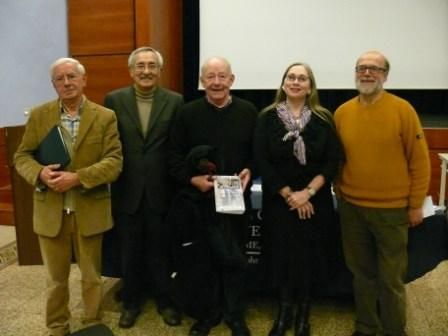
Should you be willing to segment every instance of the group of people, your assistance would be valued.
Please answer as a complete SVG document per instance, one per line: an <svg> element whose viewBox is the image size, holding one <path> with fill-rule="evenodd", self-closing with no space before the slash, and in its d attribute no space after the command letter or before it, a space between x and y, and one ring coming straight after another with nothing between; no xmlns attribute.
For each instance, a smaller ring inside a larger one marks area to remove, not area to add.
<svg viewBox="0 0 448 336"><path fill-rule="evenodd" d="M259 113L253 104L230 93L235 77L228 61L220 56L205 61L200 70L200 79L205 96L185 104L182 96L159 86L163 62L162 55L150 46L133 50L127 62L133 85L107 93L103 107L88 100L83 93L87 78L83 65L73 58L60 58L50 66L51 81L59 98L32 109L22 141L14 157L16 170L34 187L34 230L38 236L42 255L48 274L46 315L47 335L60 336L69 334L68 281L73 253L81 272L85 325L101 322L101 249L104 233L112 228L120 239L119 254L122 275L120 328L130 328L136 323L148 292L154 297L159 314L168 326L180 325L183 312L197 319L188 332L190 336L205 336L223 320L235 336L251 335L245 320L244 298L247 263L244 251L250 206L249 196L252 177L261 176L263 195L263 239L273 284L278 290L278 309L269 336L283 336L293 327L295 336L311 335L309 319L314 285L322 281L317 265L328 262L325 248L334 237L327 234L335 216L332 188L336 194L346 264L352 273L356 315L354 336L378 335L402 336L406 334L406 304L404 279L407 268L407 228L422 223L422 204L428 188L430 172L428 150L417 114L408 102L384 90L390 67L387 58L378 51L367 51L356 60L355 79L358 95L339 107L333 114L320 105L316 81L310 66L304 63L293 63L284 71L274 102ZM216 213L213 200L213 175L236 175L240 177L247 203L246 212L240 215ZM53 125L60 125L72 161L63 170L57 163L44 166L35 159L34 152ZM186 302L173 294L177 276L184 281L196 281L196 302ZM198 276L184 276L182 271L207 271L207 284ZM180 266L173 256L177 248L183 258ZM204 305L205 309L189 309L195 305Z"/></svg>

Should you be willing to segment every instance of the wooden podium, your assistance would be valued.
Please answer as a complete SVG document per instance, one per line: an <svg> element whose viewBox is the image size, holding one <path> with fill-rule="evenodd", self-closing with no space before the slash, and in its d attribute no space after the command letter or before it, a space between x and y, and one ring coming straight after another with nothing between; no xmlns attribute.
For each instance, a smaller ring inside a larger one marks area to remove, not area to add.
<svg viewBox="0 0 448 336"><path fill-rule="evenodd" d="M13 159L14 154L20 143L24 132L25 126L13 126L11 127L5 127L6 148L7 156L7 163L10 171L14 209L14 214L16 230L16 235L18 254L18 261L19 265L34 265L43 264L37 236L33 230L33 187L26 182L17 172L14 168Z"/></svg>

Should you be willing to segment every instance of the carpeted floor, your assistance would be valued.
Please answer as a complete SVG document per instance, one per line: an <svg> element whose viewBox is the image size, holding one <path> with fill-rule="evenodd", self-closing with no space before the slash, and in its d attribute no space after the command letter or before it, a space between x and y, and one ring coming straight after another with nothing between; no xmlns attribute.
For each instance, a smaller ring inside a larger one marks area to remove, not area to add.
<svg viewBox="0 0 448 336"><path fill-rule="evenodd" d="M17 248L15 235L15 227L13 226L0 225L0 270L13 263L17 260Z"/></svg>
<svg viewBox="0 0 448 336"><path fill-rule="evenodd" d="M0 248L0 270L17 261L17 246L15 241L13 241Z"/></svg>
<svg viewBox="0 0 448 336"><path fill-rule="evenodd" d="M45 272L43 266L19 266L15 263L4 268L0 272L0 336L41 336L45 330L43 317L45 296ZM448 335L448 261L444 261L435 270L407 285L408 299L408 336L443 336ZM119 286L118 279L104 278L105 290L104 310L105 314L104 321L114 332L118 336L175 336L188 335L188 331L193 321L186 317L180 327L166 327L156 312L153 302L149 302L145 307L134 328L128 330L118 329L117 324L120 313L120 305L114 301L114 293ZM352 331L353 307L349 301L337 300L321 300L313 306L311 321L312 327L311 335L340 336L350 335ZM253 336L267 335L272 322L274 311L275 303L268 299L259 297L249 299L248 315L248 323ZM71 281L71 300L70 304L73 315L71 323L72 331L81 328L79 318L82 308L79 283L80 276L76 266L73 266ZM229 329L222 323L211 332L210 336L219 336L230 335Z"/></svg>

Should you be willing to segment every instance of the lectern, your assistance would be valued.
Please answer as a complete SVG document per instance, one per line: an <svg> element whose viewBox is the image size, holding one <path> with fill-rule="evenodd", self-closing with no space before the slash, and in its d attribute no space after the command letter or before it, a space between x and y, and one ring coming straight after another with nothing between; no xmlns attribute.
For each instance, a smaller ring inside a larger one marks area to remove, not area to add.
<svg viewBox="0 0 448 336"><path fill-rule="evenodd" d="M33 231L32 215L33 211L33 187L26 182L17 172L14 168L13 159L14 154L20 143L26 126L13 126L11 127L5 127L6 148L7 156L7 163L10 170L14 209L14 215L16 230L16 235L18 254L18 261L19 265L31 265L42 264L42 258L40 252L37 235Z"/></svg>

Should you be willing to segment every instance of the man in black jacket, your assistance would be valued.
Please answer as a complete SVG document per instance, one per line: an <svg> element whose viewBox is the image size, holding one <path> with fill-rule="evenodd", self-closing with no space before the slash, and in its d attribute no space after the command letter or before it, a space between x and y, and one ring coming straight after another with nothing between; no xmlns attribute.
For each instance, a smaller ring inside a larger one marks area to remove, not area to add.
<svg viewBox="0 0 448 336"><path fill-rule="evenodd" d="M116 112L120 137L123 148L123 171L119 178L112 186L112 205L115 224L114 229L120 240L123 284L121 295L123 310L119 322L119 327L128 328L133 326L140 312L148 276L154 286L153 290L160 313L167 325L180 325L180 315L174 308L169 298L169 265L168 250L169 238L164 220L172 193L170 181L168 177L166 163L168 136L173 119L183 103L183 99L181 95L163 88L158 85L163 63L162 55L155 49L148 47L141 47L132 52L128 60L129 72L134 81L134 85L113 91L106 96L105 105Z"/></svg>
<svg viewBox="0 0 448 336"><path fill-rule="evenodd" d="M196 100L184 105L175 122L171 135L172 152L169 159L170 173L175 180L185 186L191 185L203 194L213 190L213 182L209 174L198 175L192 174L188 164L188 155L193 148L205 145L215 148L215 162L218 175L239 175L244 189L248 190L251 177L252 157L252 138L257 112L254 104L229 94L235 79L228 61L220 57L214 57L207 60L201 68L201 82L205 90L205 97ZM247 261L243 251L248 221L247 213L242 215L217 214L214 208L213 198L202 197L197 202L202 214L203 212L211 215L202 217L212 261L213 273L219 276L219 285L207 301L215 303L207 314L200 317L190 330L190 336L207 336L211 329L220 322L222 317L232 331L232 336L246 336L251 334L245 323L243 299ZM202 302L203 297L199 297L197 303Z"/></svg>

